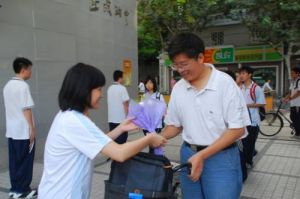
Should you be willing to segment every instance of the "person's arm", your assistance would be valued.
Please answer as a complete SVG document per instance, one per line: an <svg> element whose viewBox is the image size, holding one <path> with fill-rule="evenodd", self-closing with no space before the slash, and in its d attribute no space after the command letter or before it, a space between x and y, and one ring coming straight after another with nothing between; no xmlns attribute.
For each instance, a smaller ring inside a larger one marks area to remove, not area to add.
<svg viewBox="0 0 300 199"><path fill-rule="evenodd" d="M258 85L255 89L255 94L256 98L255 96L256 99L254 99L254 103L250 104L247 104L247 107L250 108L255 108L264 107L266 102L265 103L265 99L263 91Z"/></svg>
<svg viewBox="0 0 300 199"><path fill-rule="evenodd" d="M258 104L254 103L252 104L247 104L247 107L250 108L256 108L263 107L266 105L264 104Z"/></svg>
<svg viewBox="0 0 300 199"><path fill-rule="evenodd" d="M206 148L200 151L194 155L188 160L192 165L191 172L190 176L191 180L196 181L198 180L202 172L204 163L205 160L213 155L227 147L243 136L244 132L244 128L239 128L235 129L229 129L224 132L221 137L220 137L212 144Z"/></svg>
<svg viewBox="0 0 300 199"><path fill-rule="evenodd" d="M33 119L32 109L26 109L22 111L24 112L23 113L25 117L25 118L28 123L30 129L29 133L31 134L29 134L30 144L32 144L34 140L36 135L35 128L34 124Z"/></svg>
<svg viewBox="0 0 300 199"><path fill-rule="evenodd" d="M172 125L168 125L168 127L167 125L161 133L162 136L167 139L170 139L177 136L179 133L180 135L180 133L182 129L181 127L176 127Z"/></svg>
<svg viewBox="0 0 300 199"><path fill-rule="evenodd" d="M300 91L299 90L292 95L290 95L288 99L291 100L292 100L300 96Z"/></svg>
<svg viewBox="0 0 300 199"><path fill-rule="evenodd" d="M123 104L124 111L126 116L128 115L128 113L129 101L124 101Z"/></svg>
<svg viewBox="0 0 300 199"><path fill-rule="evenodd" d="M122 121L120 125L119 125L114 129L106 134L108 136L112 139L114 140L118 137L124 132L133 131L137 129L138 129L138 125L137 127L134 123L132 123L133 118L128 118L123 121Z"/></svg>
<svg viewBox="0 0 300 199"><path fill-rule="evenodd" d="M282 101L286 103L289 101L291 94L290 90L289 92L286 96L282 98Z"/></svg>
<svg viewBox="0 0 300 199"><path fill-rule="evenodd" d="M125 161L139 152L147 146L150 145L153 147L158 147L163 145L166 144L166 139L159 135L155 133L148 133L147 135L137 140L136 140L122 144L121 145L114 142L110 142L102 149L100 153L105 155L116 161L120 162L124 162Z"/></svg>

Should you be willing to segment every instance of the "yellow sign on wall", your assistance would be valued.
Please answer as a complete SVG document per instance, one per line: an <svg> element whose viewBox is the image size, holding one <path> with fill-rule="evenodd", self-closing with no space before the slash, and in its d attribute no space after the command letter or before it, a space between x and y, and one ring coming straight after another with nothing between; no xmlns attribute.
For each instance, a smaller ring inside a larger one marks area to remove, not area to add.
<svg viewBox="0 0 300 199"><path fill-rule="evenodd" d="M132 75L132 64L131 60L125 59L127 60L123 60L123 71L124 85L127 86L131 85Z"/></svg>

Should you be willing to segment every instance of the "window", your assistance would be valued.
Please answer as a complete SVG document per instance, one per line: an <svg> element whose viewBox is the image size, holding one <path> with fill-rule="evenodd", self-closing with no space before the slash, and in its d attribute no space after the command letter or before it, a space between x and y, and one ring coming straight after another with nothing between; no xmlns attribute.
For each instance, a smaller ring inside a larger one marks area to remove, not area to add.
<svg viewBox="0 0 300 199"><path fill-rule="evenodd" d="M261 30L259 30L256 28L252 28L251 30L250 28L251 38L251 42L254 43L262 43L262 38L265 34L265 32Z"/></svg>
<svg viewBox="0 0 300 199"><path fill-rule="evenodd" d="M223 45L224 41L224 32L213 32L212 31L211 36L212 45Z"/></svg>

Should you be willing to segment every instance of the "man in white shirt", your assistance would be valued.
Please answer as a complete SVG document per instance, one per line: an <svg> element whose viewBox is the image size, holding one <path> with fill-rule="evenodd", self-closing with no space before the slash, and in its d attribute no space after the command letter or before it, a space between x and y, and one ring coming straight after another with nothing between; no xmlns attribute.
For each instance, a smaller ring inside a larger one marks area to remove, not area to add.
<svg viewBox="0 0 300 199"><path fill-rule="evenodd" d="M266 93L270 93L272 90L273 92L273 90L270 84L271 84L271 79L268 79L264 84L262 88L262 89L266 95Z"/></svg>
<svg viewBox="0 0 300 199"><path fill-rule="evenodd" d="M138 86L139 90L139 94L142 95L145 93L145 85L143 81L141 79Z"/></svg>
<svg viewBox="0 0 300 199"><path fill-rule="evenodd" d="M30 188L30 186L32 179L33 165L35 149L35 129L32 112L34 105L30 91L29 85L25 81L31 77L32 69L32 62L25 58L19 57L14 60L13 67L15 74L17 75L8 81L3 90L4 101L6 117L6 137L8 138L9 164L9 170L11 186L9 197L16 198L32 198L37 195L37 191Z"/></svg>
<svg viewBox="0 0 300 199"><path fill-rule="evenodd" d="M173 69L180 73L182 79L176 83L172 91L165 121L167 125L162 134L165 138L170 139L182 133L183 142L180 153L182 163L188 162L192 165L190 175L185 168L181 173L181 186L184 199L198 198L196 199L209 198L239 199L242 187L242 178L239 154L238 148L235 142L244 136L244 127L250 123L244 100L240 96L240 91L238 87L229 75L215 69L214 65L204 63L204 43L197 35L190 33L181 33L173 38L168 47L168 54L173 63Z"/></svg>
<svg viewBox="0 0 300 199"><path fill-rule="evenodd" d="M296 67L291 70L291 72L292 82L290 88L290 92L284 99L285 102L290 102L290 117L293 123L293 125L295 129L295 138L300 138L300 67Z"/></svg>
<svg viewBox="0 0 300 199"><path fill-rule="evenodd" d="M126 87L122 85L124 80L123 77L123 72L119 70L115 70L113 74L114 84L110 85L107 91L108 114L109 129L110 131L117 127L126 117L128 113L129 100L129 96ZM122 144L126 142L128 137L128 133L126 132L125 132L116 139L115 140L116 143Z"/></svg>

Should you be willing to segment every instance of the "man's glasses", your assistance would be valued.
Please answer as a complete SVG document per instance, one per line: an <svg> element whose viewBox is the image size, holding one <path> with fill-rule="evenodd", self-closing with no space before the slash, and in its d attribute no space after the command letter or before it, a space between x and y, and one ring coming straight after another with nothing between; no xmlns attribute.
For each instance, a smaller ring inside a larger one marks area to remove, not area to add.
<svg viewBox="0 0 300 199"><path fill-rule="evenodd" d="M188 61L184 61L179 63L173 63L175 64L171 65L171 69L174 71L182 71L188 69L191 63L189 63L195 59L189 59Z"/></svg>

